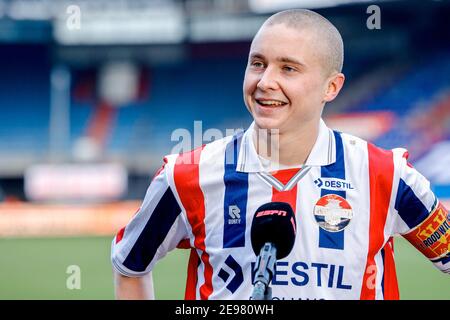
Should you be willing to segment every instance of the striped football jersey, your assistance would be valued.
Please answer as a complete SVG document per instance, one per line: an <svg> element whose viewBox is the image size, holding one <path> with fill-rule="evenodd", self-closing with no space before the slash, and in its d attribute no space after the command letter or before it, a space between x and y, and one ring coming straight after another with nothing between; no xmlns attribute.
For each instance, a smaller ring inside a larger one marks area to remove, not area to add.
<svg viewBox="0 0 450 320"><path fill-rule="evenodd" d="M268 172L262 166L252 139L253 124L247 131L212 142L189 152L165 157L164 164L152 180L140 209L128 225L117 234L112 243L112 263L116 270L125 276L138 277L150 272L158 261L178 246L191 249L186 290L186 299L249 299L252 293L253 267L257 259L251 245L250 230L254 212L263 204L276 201L289 202L296 215L297 233L294 247L287 257L278 261L271 285L273 299L399 299L399 294L394 259L394 236L402 235L427 257L441 271L450 273L450 215L430 189L430 183L407 162L408 155L405 149L384 150L353 136L331 130L321 121L318 138L305 164L301 167Z"/></svg>

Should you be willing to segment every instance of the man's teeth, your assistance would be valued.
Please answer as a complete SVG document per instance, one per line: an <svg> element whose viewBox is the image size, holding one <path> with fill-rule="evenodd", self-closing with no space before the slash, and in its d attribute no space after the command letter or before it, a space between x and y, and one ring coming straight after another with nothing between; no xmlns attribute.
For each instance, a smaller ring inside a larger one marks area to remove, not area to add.
<svg viewBox="0 0 450 320"><path fill-rule="evenodd" d="M286 103L278 101L272 100L266 100L264 101L258 100L258 103L262 104L260 105L275 106L281 106L285 104Z"/></svg>

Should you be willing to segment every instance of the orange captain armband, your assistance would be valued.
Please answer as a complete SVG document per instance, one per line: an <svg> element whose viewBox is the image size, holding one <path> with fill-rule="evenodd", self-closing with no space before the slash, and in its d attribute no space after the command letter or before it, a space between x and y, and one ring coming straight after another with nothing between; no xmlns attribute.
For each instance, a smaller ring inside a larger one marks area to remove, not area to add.
<svg viewBox="0 0 450 320"><path fill-rule="evenodd" d="M439 202L436 207L422 223L403 236L429 259L432 261L446 256L450 251L450 215L444 206Z"/></svg>

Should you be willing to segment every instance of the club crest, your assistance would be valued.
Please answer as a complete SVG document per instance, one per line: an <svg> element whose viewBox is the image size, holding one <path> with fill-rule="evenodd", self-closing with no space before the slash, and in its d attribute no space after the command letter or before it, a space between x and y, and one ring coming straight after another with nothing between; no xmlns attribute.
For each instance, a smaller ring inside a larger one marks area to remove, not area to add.
<svg viewBox="0 0 450 320"><path fill-rule="evenodd" d="M338 195L334 194L329 194L320 198L317 202L314 208L314 215L317 222L319 226L323 229L327 231L334 232L338 232L344 230L348 225L353 217L353 212L351 207L347 201L342 197Z"/></svg>

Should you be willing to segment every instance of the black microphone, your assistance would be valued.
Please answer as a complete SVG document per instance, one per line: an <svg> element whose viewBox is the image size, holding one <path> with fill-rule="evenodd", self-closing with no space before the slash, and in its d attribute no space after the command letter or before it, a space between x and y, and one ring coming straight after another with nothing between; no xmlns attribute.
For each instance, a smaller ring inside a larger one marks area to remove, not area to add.
<svg viewBox="0 0 450 320"><path fill-rule="evenodd" d="M296 224L295 215L292 208L288 203L282 202L271 202L263 205L257 209L253 218L251 229L251 240L253 249L258 258L254 269L255 273L255 277L253 283L254 287L251 300L271 300L271 289L269 285L273 277L276 261L284 258L289 254L293 247L295 241L296 231Z"/></svg>

